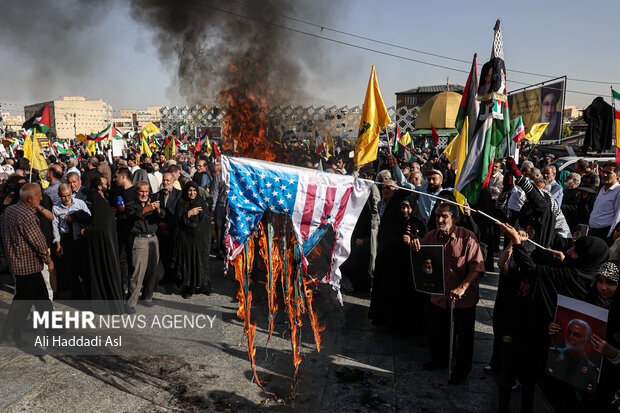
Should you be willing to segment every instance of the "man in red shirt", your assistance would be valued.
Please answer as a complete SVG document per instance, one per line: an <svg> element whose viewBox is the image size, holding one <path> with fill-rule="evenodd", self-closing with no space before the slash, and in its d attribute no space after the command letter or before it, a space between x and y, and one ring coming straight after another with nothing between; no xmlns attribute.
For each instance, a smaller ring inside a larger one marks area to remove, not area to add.
<svg viewBox="0 0 620 413"><path fill-rule="evenodd" d="M434 370L447 367L449 354L450 310L451 301L455 302L454 318L456 341L456 359L450 383L458 384L464 381L471 370L473 353L475 316L476 305L479 299L478 276L486 270L478 241L472 232L457 225L459 210L456 205L445 203L436 209L435 217L438 228L426 234L422 240L416 239L412 241L412 248L417 251L424 245L444 245L444 274L446 295L431 295L428 316L428 334L432 360L424 364L424 370Z"/></svg>

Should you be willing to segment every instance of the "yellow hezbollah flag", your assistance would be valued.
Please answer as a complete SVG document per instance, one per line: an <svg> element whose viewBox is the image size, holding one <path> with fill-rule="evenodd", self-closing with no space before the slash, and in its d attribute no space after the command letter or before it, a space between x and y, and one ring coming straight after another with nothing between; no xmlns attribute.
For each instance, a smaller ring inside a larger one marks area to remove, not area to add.
<svg viewBox="0 0 620 413"><path fill-rule="evenodd" d="M25 140L23 147L24 153L24 158L27 158L30 162L32 168L40 171L42 170L46 170L48 167L47 163L42 153L41 148L37 139L32 139L30 135L28 135Z"/></svg>
<svg viewBox="0 0 620 413"><path fill-rule="evenodd" d="M362 165L374 161L377 157L380 130L386 127L391 121L381 95L378 83L376 78L375 67L372 66L371 74L363 107L354 159L356 165Z"/></svg>
<svg viewBox="0 0 620 413"><path fill-rule="evenodd" d="M529 132L523 139L527 140L535 144L537 144L542 136L549 123L536 123L534 124L533 124Z"/></svg>
<svg viewBox="0 0 620 413"><path fill-rule="evenodd" d="M82 133L80 134L75 135L76 139L81 142L85 142L86 140L86 135Z"/></svg>
<svg viewBox="0 0 620 413"><path fill-rule="evenodd" d="M143 128L141 132L142 135L146 137L148 137L153 134L158 133L161 131L151 122Z"/></svg>
<svg viewBox="0 0 620 413"><path fill-rule="evenodd" d="M167 160L169 160L173 158L176 154L176 140L174 136L171 138L169 143L165 148L163 153Z"/></svg>
<svg viewBox="0 0 620 413"><path fill-rule="evenodd" d="M147 138L143 137L142 136L141 143L141 154L151 157L152 155L152 153L149 146L147 142Z"/></svg>
<svg viewBox="0 0 620 413"><path fill-rule="evenodd" d="M412 139L408 131L401 137L400 142L402 145L409 147L412 141Z"/></svg>
<svg viewBox="0 0 620 413"><path fill-rule="evenodd" d="M458 142L453 146L456 148L455 155L456 162L455 166L456 174L455 184L454 187L456 188L457 184L459 181L464 162L467 154L468 148L468 126L469 117L467 116L463 119L463 124L461 132L451 143L451 146L454 142ZM459 192L455 188L454 193L457 202L463 205L466 201L465 197Z"/></svg>

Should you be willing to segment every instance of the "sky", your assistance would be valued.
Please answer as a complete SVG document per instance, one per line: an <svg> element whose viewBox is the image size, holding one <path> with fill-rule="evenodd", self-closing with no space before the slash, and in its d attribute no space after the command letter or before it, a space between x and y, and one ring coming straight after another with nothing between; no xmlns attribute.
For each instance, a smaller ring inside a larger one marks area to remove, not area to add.
<svg viewBox="0 0 620 413"><path fill-rule="evenodd" d="M512 90L536 83L560 76L597 81L602 84L568 80L566 104L585 108L598 94L610 102L610 81L620 90L620 57L615 46L620 28L615 20L620 11L620 3L615 0L602 0L584 8L584 3L572 0L561 2L522 1L486 3L484 7L461 1L441 1L297 0L286 14L328 28L323 29L284 19L283 24L294 29L402 57L389 56L282 29L284 53L297 63L302 81L293 87L304 89L303 100L290 101L295 105L362 105L371 67L375 65L380 88L387 106L395 105L395 93L419 86L450 83L464 85L474 52L480 65L490 58L494 22L501 17L508 88ZM116 109L139 109L154 105L186 105L188 99L179 92L176 76L178 63L173 59L162 59L154 39L154 28L132 19L127 0L61 0L43 3L39 0L4 0L2 7L4 17L15 24L0 26L0 51L4 61L0 66L0 103L3 109L19 114L24 105L58 98L62 95L78 95L107 101ZM375 43L333 32L329 28L465 61L460 62ZM414 59L455 69L435 67L405 59ZM538 76L514 73L511 69L546 75ZM245 25L244 19L234 17L236 24ZM25 18L32 15L34 9L38 11L36 19ZM206 8L203 13L220 13ZM206 96L205 100L212 101L214 96ZM256 8L263 3L255 0Z"/></svg>

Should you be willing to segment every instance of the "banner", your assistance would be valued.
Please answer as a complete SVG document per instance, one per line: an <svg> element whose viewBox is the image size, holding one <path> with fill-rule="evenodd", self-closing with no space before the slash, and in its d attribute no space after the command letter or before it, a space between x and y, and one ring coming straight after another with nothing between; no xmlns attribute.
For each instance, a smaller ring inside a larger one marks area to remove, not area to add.
<svg viewBox="0 0 620 413"><path fill-rule="evenodd" d="M564 80L528 90L509 94L508 99L512 119L522 116L525 131L529 132L531 127L537 123L550 123L541 138L542 141L553 140L557 141L561 139L563 110L564 104L563 100L565 85Z"/></svg>

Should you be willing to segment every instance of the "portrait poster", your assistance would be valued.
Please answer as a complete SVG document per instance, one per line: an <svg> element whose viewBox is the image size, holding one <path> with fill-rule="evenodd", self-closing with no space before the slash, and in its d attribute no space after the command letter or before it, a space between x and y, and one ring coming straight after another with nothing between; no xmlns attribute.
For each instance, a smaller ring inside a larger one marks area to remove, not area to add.
<svg viewBox="0 0 620 413"><path fill-rule="evenodd" d="M538 123L550 123L541 138L541 141L550 140L558 140L561 138L563 109L564 105L563 101L565 84L564 81L557 82L519 92L509 94L508 98L511 120L521 115L526 133L529 132L533 124Z"/></svg>
<svg viewBox="0 0 620 413"><path fill-rule="evenodd" d="M608 315L608 311L600 307L558 294L558 301L556 310L555 321L562 330L552 337L547 357L546 370L548 374L577 388L591 393L595 392L599 379L603 356L594 349L590 340L592 333L605 338Z"/></svg>
<svg viewBox="0 0 620 413"><path fill-rule="evenodd" d="M445 295L444 264L444 247L441 245L422 245L420 251L411 251L411 261L413 277L416 290L423 293L434 295Z"/></svg>

